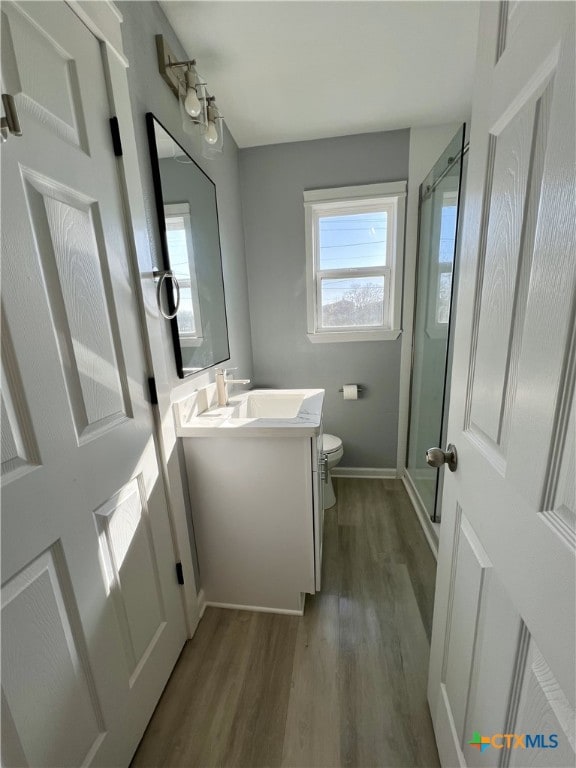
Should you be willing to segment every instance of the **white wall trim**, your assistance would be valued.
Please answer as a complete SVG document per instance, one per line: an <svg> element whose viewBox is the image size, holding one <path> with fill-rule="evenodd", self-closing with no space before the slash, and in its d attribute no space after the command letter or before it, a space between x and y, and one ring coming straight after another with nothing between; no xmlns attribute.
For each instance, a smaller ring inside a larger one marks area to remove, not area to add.
<svg viewBox="0 0 576 768"><path fill-rule="evenodd" d="M396 340L401 334L402 330L378 330L380 331L336 332L308 333L307 338L312 343L330 343L356 341L366 342L369 341L377 341Z"/></svg>
<svg viewBox="0 0 576 768"><path fill-rule="evenodd" d="M123 18L115 3L110 0L101 0L97 2L90 0L64 0L94 35L98 39L106 43L108 47L118 57L126 68L129 64L124 54L122 40L121 25Z"/></svg>
<svg viewBox="0 0 576 768"><path fill-rule="evenodd" d="M258 606L241 605L208 601L204 604L207 606L228 609L259 612L287 615L293 615L302 616L304 613L304 604L301 610L282 609L270 608Z"/></svg>
<svg viewBox="0 0 576 768"><path fill-rule="evenodd" d="M304 192L307 308L307 323L308 339L314 343L396 339L401 331L406 209L406 180L394 182L348 187L308 190ZM336 270L321 270L319 262L319 244L318 219L328 212L337 213L355 210L363 212L369 210L381 210L381 206L386 209L393 226L388 227L386 265L376 269ZM354 327L345 328L341 331L335 331L322 327L319 321L320 289L322 280L344 274L384 276L385 280L385 289L383 326L362 329Z"/></svg>
<svg viewBox="0 0 576 768"><path fill-rule="evenodd" d="M122 15L112 1L88 2L84 0L66 0L71 9L102 43L103 63L106 76L110 107L110 116L117 115L123 142L123 156L118 158L119 170L118 179L125 207L126 237L132 264L131 275L140 309L140 324L144 352L151 375L165 366L163 344L155 295L152 260L147 233L146 214L136 147L127 73L128 63L124 55L121 31ZM176 437L169 393L158 386L159 407L153 408L155 442L160 472L165 492L175 558L182 563L184 582L181 592L188 637L192 637L200 619L199 604L194 574L183 487L176 448ZM157 384L161 383L156 373Z"/></svg>
<svg viewBox="0 0 576 768"><path fill-rule="evenodd" d="M438 557L438 546L439 530L440 524L431 522L421 498L408 473L405 471L401 479L408 494L429 546L436 560Z"/></svg>
<svg viewBox="0 0 576 768"><path fill-rule="evenodd" d="M372 468L350 467L342 467L338 466L331 471L331 475L334 479L338 477L345 478L385 479L396 479L400 476L395 468Z"/></svg>
<svg viewBox="0 0 576 768"><path fill-rule="evenodd" d="M391 195L401 195L406 193L407 183L404 179L399 181L325 189L309 190L304 190L304 202L322 202L333 200L370 199L370 198Z"/></svg>
<svg viewBox="0 0 576 768"><path fill-rule="evenodd" d="M205 593L203 588L201 588L198 593L199 615L199 620L203 617L207 604L205 598Z"/></svg>

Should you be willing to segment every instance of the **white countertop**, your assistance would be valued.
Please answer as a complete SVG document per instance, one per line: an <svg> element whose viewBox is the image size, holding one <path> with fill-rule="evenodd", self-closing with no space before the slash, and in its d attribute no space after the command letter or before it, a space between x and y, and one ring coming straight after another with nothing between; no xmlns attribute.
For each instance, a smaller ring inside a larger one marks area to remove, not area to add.
<svg viewBox="0 0 576 768"><path fill-rule="evenodd" d="M324 389L292 389L288 390L268 389L250 390L230 396L228 406L209 405L214 392L209 388L205 388L174 404L176 432L179 437L297 437L313 436L319 433L321 423L324 393ZM303 396L302 403L296 416L289 418L251 418L241 415L242 410L246 410L246 402L251 395L270 397L295 396Z"/></svg>

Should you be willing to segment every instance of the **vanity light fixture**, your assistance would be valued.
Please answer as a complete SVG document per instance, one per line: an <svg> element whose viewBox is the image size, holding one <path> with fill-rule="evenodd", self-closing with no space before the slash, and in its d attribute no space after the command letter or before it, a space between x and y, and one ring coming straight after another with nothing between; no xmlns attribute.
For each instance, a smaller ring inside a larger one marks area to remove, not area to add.
<svg viewBox="0 0 576 768"><path fill-rule="evenodd" d="M215 102L215 97L208 94L207 85L199 75L196 69L196 60L179 61L174 55L168 46L162 35L156 35L156 42L159 70L161 75L179 101L184 131L189 134L194 134L198 129L203 138L203 155L208 158L222 151L223 143L223 119Z"/></svg>

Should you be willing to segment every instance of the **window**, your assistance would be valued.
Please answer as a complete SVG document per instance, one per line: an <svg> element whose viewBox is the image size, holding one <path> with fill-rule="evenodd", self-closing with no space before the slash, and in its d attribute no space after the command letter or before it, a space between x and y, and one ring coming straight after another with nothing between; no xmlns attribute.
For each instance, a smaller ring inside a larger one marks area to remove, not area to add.
<svg viewBox="0 0 576 768"><path fill-rule="evenodd" d="M437 325L447 325L449 321L452 283L452 276L456 235L458 195L457 190L443 193L440 228L440 237L438 259L438 286L435 311L435 321Z"/></svg>
<svg viewBox="0 0 576 768"><path fill-rule="evenodd" d="M190 210L188 203L181 204L169 204L164 206L167 243L171 268L180 286L180 307L178 313L178 324L181 346L198 346L202 343L203 339L193 246Z"/></svg>
<svg viewBox="0 0 576 768"><path fill-rule="evenodd" d="M445 339L447 335L450 316L454 256L458 210L458 191L450 190L437 195L434 202L431 242L433 257L430 266L430 278L428 284L428 300L426 333L430 338Z"/></svg>
<svg viewBox="0 0 576 768"><path fill-rule="evenodd" d="M390 183L305 192L308 310L308 336L312 342L396 339L400 332L402 270L402 254L404 231L405 182Z"/></svg>

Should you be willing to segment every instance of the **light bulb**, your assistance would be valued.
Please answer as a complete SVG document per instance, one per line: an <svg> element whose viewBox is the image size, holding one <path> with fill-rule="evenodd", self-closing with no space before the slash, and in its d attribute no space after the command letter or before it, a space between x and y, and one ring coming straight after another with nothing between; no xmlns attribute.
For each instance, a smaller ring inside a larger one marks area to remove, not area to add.
<svg viewBox="0 0 576 768"><path fill-rule="evenodd" d="M208 144L213 145L218 142L218 133L215 122L213 120L209 120L207 124L207 128L204 136L205 140Z"/></svg>
<svg viewBox="0 0 576 768"><path fill-rule="evenodd" d="M184 102L184 106L187 113L192 117L198 117L202 109L201 101L198 98L195 87L188 85L186 96Z"/></svg>

